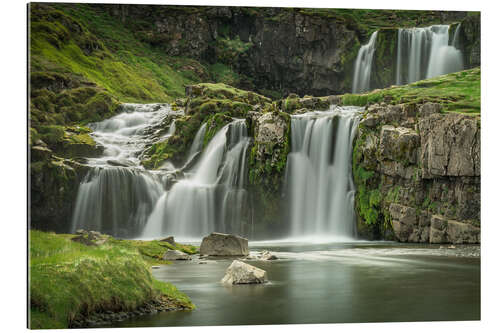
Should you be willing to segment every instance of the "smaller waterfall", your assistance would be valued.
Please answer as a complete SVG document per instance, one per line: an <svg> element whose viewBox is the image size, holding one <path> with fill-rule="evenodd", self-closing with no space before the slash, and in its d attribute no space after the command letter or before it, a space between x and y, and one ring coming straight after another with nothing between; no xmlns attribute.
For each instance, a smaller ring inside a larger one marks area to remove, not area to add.
<svg viewBox="0 0 500 333"><path fill-rule="evenodd" d="M399 29L398 34L396 84L400 85L415 82L424 79L462 70L463 66L462 53L457 47L458 32L459 26L457 29L452 40L450 42L448 25L434 25L429 27L421 28Z"/></svg>
<svg viewBox="0 0 500 333"><path fill-rule="evenodd" d="M188 159L191 159L195 154L200 152L203 148L203 144L206 131L206 123L203 123L202 125L197 132L197 133L190 148L189 155Z"/></svg>
<svg viewBox="0 0 500 333"><path fill-rule="evenodd" d="M177 113L171 110L170 106L165 104L124 104L124 112L104 121L89 125L94 131L92 135L96 142L104 147L103 157L86 159L91 169L79 186L70 231L74 232L78 229L96 230L120 237L135 237L141 233L155 204L164 191L167 173L163 173L147 171L142 168L138 157L148 144L153 142L157 126L168 116ZM167 135L172 135L175 130L175 120L170 125Z"/></svg>
<svg viewBox="0 0 500 333"><path fill-rule="evenodd" d="M362 46L359 51L356 59L355 64L353 80L352 93L360 93L368 91L370 88L370 83L372 67L374 52L375 54L375 47L377 36L377 30L371 36L368 43Z"/></svg>
<svg viewBox="0 0 500 333"><path fill-rule="evenodd" d="M244 234L244 226L242 222L242 214L247 194L244 188L244 183L246 172L246 153L250 140L248 136L245 120L239 119L225 126L212 138L194 167L186 178L176 183L169 191L164 193L158 201L149 219L142 235L145 238L158 237L162 235L175 235L180 238L189 239L198 239L207 234L214 231ZM204 128L199 128L199 139L203 137ZM200 141L195 139L193 145L198 145ZM192 147L192 152L197 150L199 148Z"/></svg>
<svg viewBox="0 0 500 333"><path fill-rule="evenodd" d="M354 210L354 198L355 190L352 174L351 166L352 146L359 120L358 114L361 108L349 107L337 107L326 112L312 112L300 115L292 116L291 129L291 151L288 156L287 167L287 185L290 205L291 237L302 237L331 238L339 240L352 239L355 235Z"/></svg>

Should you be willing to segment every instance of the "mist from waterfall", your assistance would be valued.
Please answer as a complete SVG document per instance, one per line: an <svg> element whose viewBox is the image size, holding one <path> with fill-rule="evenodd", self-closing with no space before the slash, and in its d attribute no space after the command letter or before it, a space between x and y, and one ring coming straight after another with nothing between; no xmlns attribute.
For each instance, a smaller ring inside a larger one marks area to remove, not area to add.
<svg viewBox="0 0 500 333"><path fill-rule="evenodd" d="M373 57L375 52L375 48L377 36L378 31L375 31L371 36L368 43L362 46L358 52L358 54L355 63L353 78L352 93L361 93L370 90L370 82L372 69Z"/></svg>
<svg viewBox="0 0 500 333"><path fill-rule="evenodd" d="M462 52L458 48L458 40L459 26L455 31L454 35L450 41L449 31L450 25L433 25L433 26L422 28L402 28L398 30L396 84L401 85L418 81L424 79L462 70L464 69Z"/></svg>
<svg viewBox="0 0 500 333"><path fill-rule="evenodd" d="M351 240L355 237L354 203L355 187L353 182L351 161L353 141L357 130L360 108L352 107L336 107L326 112L313 112L292 116L291 127L291 151L288 156L287 167L287 184L289 203L289 217L291 225L290 238L326 238L338 240Z"/></svg>

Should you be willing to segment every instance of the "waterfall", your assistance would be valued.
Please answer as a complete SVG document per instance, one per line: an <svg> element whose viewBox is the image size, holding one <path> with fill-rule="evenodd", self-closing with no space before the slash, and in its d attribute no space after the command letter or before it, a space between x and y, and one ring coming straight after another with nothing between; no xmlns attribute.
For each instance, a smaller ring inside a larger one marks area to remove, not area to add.
<svg viewBox="0 0 500 333"><path fill-rule="evenodd" d="M235 120L218 131L203 152L203 142L206 131L206 123L201 126L193 140L186 164L178 170L171 163L157 171L146 171L140 164L140 155L149 144L166 139L175 134L175 118L168 127L168 131L164 134L164 123L168 116L175 114L168 105L160 104L126 104L123 108L125 112L99 123L91 124L94 140L105 148L102 157L87 159L87 163L91 168L79 187L71 227L71 233L79 229L96 230L120 237L132 238L140 236L155 238L165 235L174 235L179 238L200 238L213 231L237 233L243 235L247 230L243 217L247 196L245 188L247 151L250 141L245 120L241 119ZM167 185L175 178L181 178L169 190Z"/></svg>
<svg viewBox="0 0 500 333"><path fill-rule="evenodd" d="M353 80L352 93L361 93L370 90L370 82L372 67L373 60L373 56L375 52L375 47L377 36L377 30L371 36L368 43L362 46L358 52L358 54L355 63Z"/></svg>
<svg viewBox="0 0 500 333"><path fill-rule="evenodd" d="M163 192L162 177L156 174L130 168L120 167L103 168L99 167L91 170L80 185L77 196L72 223L72 232L79 229L96 230L119 237L129 237L140 234L146 224L149 215L155 203Z"/></svg>
<svg viewBox="0 0 500 333"><path fill-rule="evenodd" d="M358 115L361 109L354 107L336 107L326 112L313 112L292 116L291 125L291 150L288 156L287 165L287 185L290 209L289 214L291 222L291 237L297 237L310 236L315 237L343 239L350 239L355 236L354 203L355 188L353 183L351 162L353 141L356 133L359 120Z"/></svg>
<svg viewBox="0 0 500 333"><path fill-rule="evenodd" d="M422 28L402 28L398 30L397 62L396 77L396 84L400 85L414 82L420 80L462 70L463 66L462 53L457 47L458 29L456 30L452 41L449 40L449 25L433 25L433 26Z"/></svg>
<svg viewBox="0 0 500 333"><path fill-rule="evenodd" d="M245 121L240 119L225 126L214 136L207 146L190 174L184 179L176 183L169 191L164 193L158 201L149 219L142 235L145 238L157 237L163 235L172 235L185 239L198 239L213 231L244 234L246 229L242 219L242 213L247 195L244 185L244 181L246 177L246 152L250 142Z"/></svg>
<svg viewBox="0 0 500 333"><path fill-rule="evenodd" d="M120 237L131 237L139 235L145 226L150 213L159 197L162 195L168 174L147 171L142 168L138 157L148 144L155 140L155 126L159 125L167 116L182 113L172 111L169 105L162 104L124 104L124 112L104 121L89 125L94 131L92 135L96 143L104 147L103 157L87 159L87 164L92 167L79 186L71 226L71 232L81 228L100 231ZM167 135L172 135L175 130L175 121L170 126Z"/></svg>

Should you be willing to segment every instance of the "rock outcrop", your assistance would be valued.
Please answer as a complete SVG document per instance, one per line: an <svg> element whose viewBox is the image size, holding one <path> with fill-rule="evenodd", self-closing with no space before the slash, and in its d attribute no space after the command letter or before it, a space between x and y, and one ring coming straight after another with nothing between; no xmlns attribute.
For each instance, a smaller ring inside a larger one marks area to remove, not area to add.
<svg viewBox="0 0 500 333"><path fill-rule="evenodd" d="M248 245L248 240L244 238L234 235L218 233L215 232L203 238L202 242L200 246L200 255L205 256L245 256L249 254Z"/></svg>
<svg viewBox="0 0 500 333"><path fill-rule="evenodd" d="M267 282L267 272L254 266L244 263L238 260L234 260L227 270L225 275L221 281L222 283L227 284L258 284L262 283Z"/></svg>
<svg viewBox="0 0 500 333"><path fill-rule="evenodd" d="M441 113L441 105L433 103L427 103L419 106L412 104L396 105L375 104L368 107L360 123L353 156L353 168L355 181L358 188L356 199L356 208L358 215L358 230L362 236L369 238L394 238L402 242L447 243L480 243L480 116L454 113Z"/></svg>
<svg viewBox="0 0 500 333"><path fill-rule="evenodd" d="M174 260L191 260L192 258L187 254L178 250L169 250L163 255L162 259L165 260L173 261Z"/></svg>

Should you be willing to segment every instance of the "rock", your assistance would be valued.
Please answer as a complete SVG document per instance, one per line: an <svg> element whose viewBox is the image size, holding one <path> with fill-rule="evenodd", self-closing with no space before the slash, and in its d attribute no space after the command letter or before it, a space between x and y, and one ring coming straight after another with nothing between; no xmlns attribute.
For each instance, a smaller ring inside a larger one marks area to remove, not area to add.
<svg viewBox="0 0 500 333"><path fill-rule="evenodd" d="M102 245L108 241L109 237L109 236L96 231L86 231L82 229L80 229L76 231L77 236L70 239L73 241L81 243L90 246L97 246Z"/></svg>
<svg viewBox="0 0 500 333"><path fill-rule="evenodd" d="M430 116L419 120L418 125L420 131L421 151L419 159L422 164L424 178L431 178L445 176L480 176L480 127L477 118L466 115L449 113L451 114L433 114Z"/></svg>
<svg viewBox="0 0 500 333"><path fill-rule="evenodd" d="M158 269L161 267L159 266L151 266L152 269Z"/></svg>
<svg viewBox="0 0 500 333"><path fill-rule="evenodd" d="M163 255L162 259L171 261L174 260L191 260L192 258L187 254L178 250L169 250Z"/></svg>
<svg viewBox="0 0 500 333"><path fill-rule="evenodd" d="M166 238L159 240L162 242L166 242L170 244L175 246L175 241L173 236L170 236Z"/></svg>
<svg viewBox="0 0 500 333"><path fill-rule="evenodd" d="M248 240L244 238L234 235L218 233L215 232L203 238L200 248L200 255L219 256L245 256L249 254L248 245Z"/></svg>
<svg viewBox="0 0 500 333"><path fill-rule="evenodd" d="M107 160L107 164L114 166L127 167L131 167L135 165L133 162L126 160L121 159L119 160Z"/></svg>
<svg viewBox="0 0 500 333"><path fill-rule="evenodd" d="M425 103L419 108L418 113L419 117L427 117L433 114L440 113L442 108L442 106L438 103Z"/></svg>
<svg viewBox="0 0 500 333"><path fill-rule="evenodd" d="M384 125L381 130L380 137L380 154L381 158L385 158L394 161L398 161L407 164L415 164L417 161L417 151L420 144L420 136L413 130L408 129L404 127L395 127L391 125Z"/></svg>
<svg viewBox="0 0 500 333"><path fill-rule="evenodd" d="M263 251L259 258L261 260L267 261L270 260L276 260L279 258L273 254L272 254L268 251Z"/></svg>
<svg viewBox="0 0 500 333"><path fill-rule="evenodd" d="M248 264L242 262L238 260L234 260L227 270L226 269L226 274L221 281L222 283L227 284L256 284L263 283L267 281L267 273L263 270Z"/></svg>

